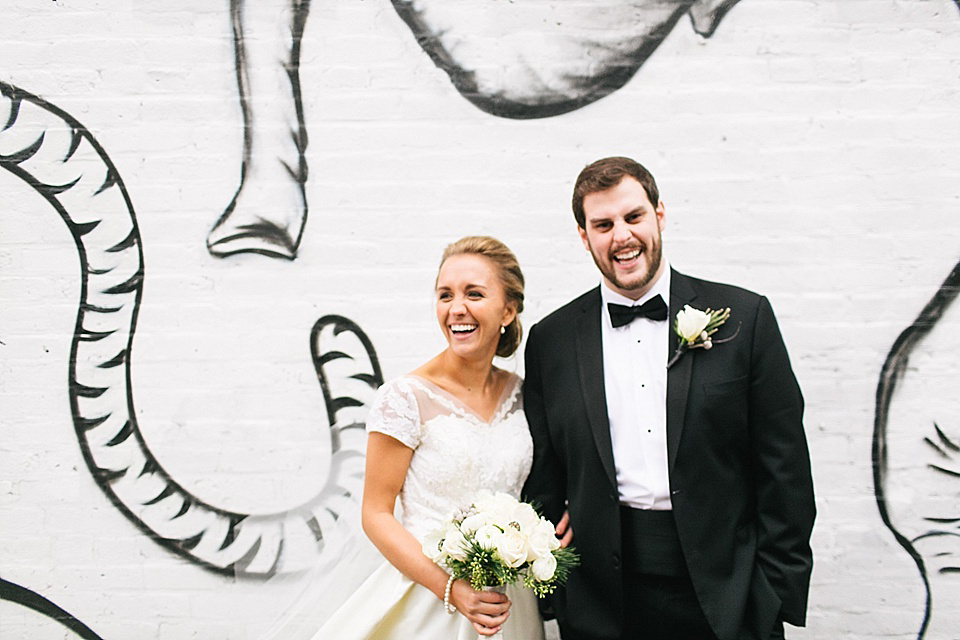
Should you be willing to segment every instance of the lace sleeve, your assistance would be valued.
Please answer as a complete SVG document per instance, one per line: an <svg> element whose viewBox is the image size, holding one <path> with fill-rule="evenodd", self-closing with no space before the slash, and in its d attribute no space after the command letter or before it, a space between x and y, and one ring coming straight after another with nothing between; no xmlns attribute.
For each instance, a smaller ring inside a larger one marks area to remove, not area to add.
<svg viewBox="0 0 960 640"><path fill-rule="evenodd" d="M420 442L421 434L421 423L418 405L413 391L401 380L395 380L385 384L379 389L368 414L366 426L368 432L379 432L394 438L412 449L416 449Z"/></svg>

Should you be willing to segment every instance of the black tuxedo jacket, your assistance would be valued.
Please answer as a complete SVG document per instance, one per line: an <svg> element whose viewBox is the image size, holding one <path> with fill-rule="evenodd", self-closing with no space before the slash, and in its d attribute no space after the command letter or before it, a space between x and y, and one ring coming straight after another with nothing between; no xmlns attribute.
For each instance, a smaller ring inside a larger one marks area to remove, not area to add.
<svg viewBox="0 0 960 640"><path fill-rule="evenodd" d="M740 331L730 342L686 351L667 373L667 438L670 487L674 516L692 582L704 613L719 639L768 638L777 617L796 626L804 625L812 558L809 542L815 511L809 456L802 424L803 402L772 308L764 297L736 287L691 278L672 271L670 298L670 355L679 343L672 326L677 312L687 304L701 310L731 307L731 316L713 337L718 340ZM567 304L531 328L525 354L524 404L535 446L533 466L524 490L526 498L541 504L545 515L555 522L569 509L575 546L583 562L551 602L566 638L621 639L623 601L619 500L605 398L601 338L601 297L598 287Z"/></svg>

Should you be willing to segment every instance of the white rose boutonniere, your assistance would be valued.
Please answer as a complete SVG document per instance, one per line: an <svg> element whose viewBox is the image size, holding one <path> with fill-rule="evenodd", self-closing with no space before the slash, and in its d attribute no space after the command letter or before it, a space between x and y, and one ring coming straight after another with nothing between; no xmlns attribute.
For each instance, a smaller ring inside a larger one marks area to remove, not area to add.
<svg viewBox="0 0 960 640"><path fill-rule="evenodd" d="M731 312L729 308L721 309L715 311L709 308L704 312L686 305L678 312L674 324L674 329L680 340L677 349L667 364L668 369L682 356L685 351L695 348L711 349L714 345L732 340L739 332L739 326L734 334L730 337L718 340L712 338L713 334L723 325L730 316Z"/></svg>

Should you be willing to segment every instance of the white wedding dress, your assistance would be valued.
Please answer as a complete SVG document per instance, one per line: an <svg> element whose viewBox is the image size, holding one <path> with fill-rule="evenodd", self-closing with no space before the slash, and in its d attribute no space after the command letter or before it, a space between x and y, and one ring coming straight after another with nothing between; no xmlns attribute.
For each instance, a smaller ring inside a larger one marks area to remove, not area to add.
<svg viewBox="0 0 960 640"><path fill-rule="evenodd" d="M488 423L450 393L422 378L408 375L387 383L379 390L367 420L367 431L389 435L414 450L400 496L402 524L419 540L455 511L469 506L478 490L504 491L518 498L532 462L533 447L523 410L519 377L513 375L505 387L493 417ZM407 578L385 561L315 634L313 640L475 640L479 635L464 616L446 613L442 602L429 590ZM534 593L528 589L508 587L507 594L512 603L509 616L503 627L503 640L543 640L544 632Z"/></svg>

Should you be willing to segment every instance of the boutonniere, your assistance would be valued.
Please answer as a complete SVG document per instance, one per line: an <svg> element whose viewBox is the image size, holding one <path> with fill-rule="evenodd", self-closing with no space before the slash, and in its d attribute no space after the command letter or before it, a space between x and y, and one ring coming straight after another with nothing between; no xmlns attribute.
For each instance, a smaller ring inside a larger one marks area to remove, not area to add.
<svg viewBox="0 0 960 640"><path fill-rule="evenodd" d="M704 312L686 305L678 312L674 324L674 330L680 340L677 349L667 364L668 369L688 350L696 348L711 349L714 345L732 340L739 332L739 326L734 334L730 337L718 340L713 339L712 335L726 322L731 313L729 308L714 311L709 308Z"/></svg>

